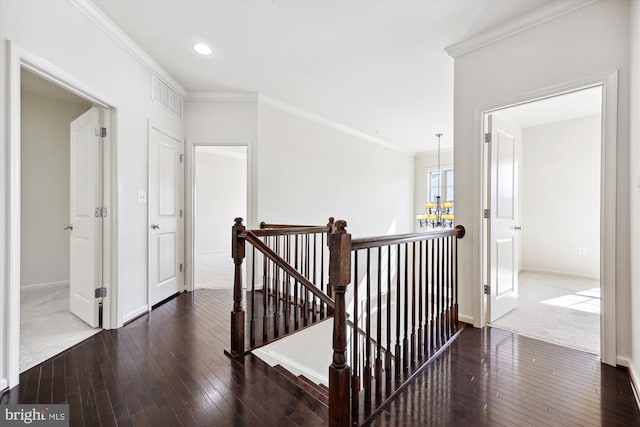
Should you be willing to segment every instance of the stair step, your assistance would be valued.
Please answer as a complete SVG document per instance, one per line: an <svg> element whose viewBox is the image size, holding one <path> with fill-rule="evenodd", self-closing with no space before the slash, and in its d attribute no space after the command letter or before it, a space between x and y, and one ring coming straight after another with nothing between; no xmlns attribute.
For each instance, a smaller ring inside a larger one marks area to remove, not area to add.
<svg viewBox="0 0 640 427"><path fill-rule="evenodd" d="M327 387L321 384L319 384L301 374L298 378L323 395L324 395L328 398L329 395Z"/></svg>
<svg viewBox="0 0 640 427"><path fill-rule="evenodd" d="M303 376L297 376L280 365L277 365L273 367L286 378L316 400L328 408L329 399L328 394L328 388L320 385Z"/></svg>

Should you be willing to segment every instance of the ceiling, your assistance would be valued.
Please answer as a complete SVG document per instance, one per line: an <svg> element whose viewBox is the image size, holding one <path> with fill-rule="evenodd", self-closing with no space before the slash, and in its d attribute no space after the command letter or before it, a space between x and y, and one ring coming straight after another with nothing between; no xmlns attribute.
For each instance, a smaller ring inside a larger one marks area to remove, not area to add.
<svg viewBox="0 0 640 427"><path fill-rule="evenodd" d="M55 99L61 101L72 103L80 105L85 105L88 109L91 105L90 102L70 92L65 89L38 76L24 69L21 69L21 91L29 94L42 96Z"/></svg>
<svg viewBox="0 0 640 427"><path fill-rule="evenodd" d="M411 152L427 151L436 148L436 133L443 133L442 146L452 146L453 122L453 61L443 49L548 4L553 0L297 0L92 0L96 5L181 84L188 92L235 91L256 92L364 133ZM190 47L199 40L210 44L215 53L208 57L199 56Z"/></svg>
<svg viewBox="0 0 640 427"><path fill-rule="evenodd" d="M543 99L514 106L493 113L513 123L517 124L522 128L537 126L589 116L600 114L602 110L602 86L598 86L585 89Z"/></svg>

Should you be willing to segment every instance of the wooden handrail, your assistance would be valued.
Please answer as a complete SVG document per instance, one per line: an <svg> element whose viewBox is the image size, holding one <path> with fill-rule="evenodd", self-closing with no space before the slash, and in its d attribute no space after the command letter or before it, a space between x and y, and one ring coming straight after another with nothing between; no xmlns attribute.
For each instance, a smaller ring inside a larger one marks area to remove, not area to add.
<svg viewBox="0 0 640 427"><path fill-rule="evenodd" d="M438 239L443 237L454 236L461 238L465 236L465 228L461 225L459 225L454 228L449 230L435 231L424 233L413 233L390 235L378 236L361 238L352 240L352 251L363 249L399 244Z"/></svg>
<svg viewBox="0 0 640 427"><path fill-rule="evenodd" d="M260 229L270 229L291 228L307 228L320 227L325 228L330 226L333 227L334 219L333 217L330 217L327 226L314 226L310 225L288 224L269 224L264 221L260 223Z"/></svg>
<svg viewBox="0 0 640 427"><path fill-rule="evenodd" d="M331 298L321 291L311 282L295 269L281 257L265 244L253 231L251 231L244 233L247 241L266 256L278 266L292 276L297 281L311 292L328 306L333 309L335 306L334 302Z"/></svg>
<svg viewBox="0 0 640 427"><path fill-rule="evenodd" d="M249 232L259 237L270 236L295 235L300 234L323 233L327 232L327 226L305 226L303 227L285 227L270 229L266 229L248 230L241 235L242 237L246 237Z"/></svg>

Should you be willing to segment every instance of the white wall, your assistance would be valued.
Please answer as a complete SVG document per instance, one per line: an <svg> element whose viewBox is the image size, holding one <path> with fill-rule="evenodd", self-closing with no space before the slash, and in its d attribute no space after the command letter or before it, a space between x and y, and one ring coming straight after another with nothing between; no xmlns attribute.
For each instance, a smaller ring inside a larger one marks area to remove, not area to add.
<svg viewBox="0 0 640 427"><path fill-rule="evenodd" d="M425 212L425 205L427 201L427 183L428 171L437 170L438 163L437 150L417 154L415 158L414 181L415 188L414 201L414 219L416 214ZM442 148L440 158L441 169L449 168L453 167L453 148ZM421 230L418 221L414 221L414 229L416 232Z"/></svg>
<svg viewBox="0 0 640 427"><path fill-rule="evenodd" d="M247 175L246 152L225 151L225 147L213 149L200 147L196 149L195 164L196 197L195 222L196 229L195 238L195 248L196 254L225 252L231 264L231 225L235 217L246 217L246 187Z"/></svg>
<svg viewBox="0 0 640 427"><path fill-rule="evenodd" d="M631 351L630 369L633 376L636 389L640 384L640 330L640 218L637 214L640 210L640 121L632 120L630 124L630 152L629 161L631 169L631 186L629 208L631 214L630 235L631 246L630 250L631 280L631 342L632 346ZM631 61L631 93L630 113L631 117L640 117L640 0L632 0L631 5L630 21L631 33L630 43Z"/></svg>
<svg viewBox="0 0 640 427"><path fill-rule="evenodd" d="M115 320L117 324L147 308L147 205L137 203L137 191L147 189L147 168L148 120L178 137L183 137L183 123L150 99L150 74L149 70L70 2L57 0L43 2L26 0L17 2L0 1L0 80L3 92L0 114L4 130L7 124L7 65L8 59L7 40L11 40L14 45L51 63L87 87L96 95L117 108L118 185L117 190L119 236L118 277L121 296L119 309ZM0 182L0 198L3 202L0 220L3 243L0 274L5 285L0 293L0 301L3 305L2 313L7 313L8 255L6 251L8 211L6 201L9 193L7 176L4 172ZM4 163L8 157L8 135L3 132L0 157ZM1 357L6 357L8 349L5 322L3 332ZM8 375L6 358L0 362L0 382ZM3 164L2 171L8 170L8 164ZM12 382L17 382L17 378L12 372Z"/></svg>
<svg viewBox="0 0 640 427"><path fill-rule="evenodd" d="M43 284L69 281L69 234L62 227L69 222L70 191L69 174L69 156L70 122L87 110L91 106L31 94L23 92L21 106L22 170L21 277L21 285Z"/></svg>
<svg viewBox="0 0 640 427"><path fill-rule="evenodd" d="M522 129L523 131L523 153L521 166L522 236L522 255L521 270L557 272L563 274L599 278L600 248L600 152L601 130L600 115ZM578 255L578 248L586 248L586 256Z"/></svg>
<svg viewBox="0 0 640 427"><path fill-rule="evenodd" d="M349 231L354 238L413 231L414 211L414 160L413 156L372 143L325 125L261 103L258 116L258 215L260 219L269 222L296 224L325 224L330 216L347 221Z"/></svg>
<svg viewBox="0 0 640 427"><path fill-rule="evenodd" d="M616 291L617 339L617 356L630 355L629 239L628 235L629 221L628 199L629 191L629 1L611 0L598 2L546 23L536 26L457 58L455 62L454 95L456 195L457 222L467 227L467 235L461 240L460 269L460 313L469 317L478 325L480 321L481 236L481 190L482 186L481 163L481 111L502 106L546 89L603 73L619 70L617 153Z"/></svg>

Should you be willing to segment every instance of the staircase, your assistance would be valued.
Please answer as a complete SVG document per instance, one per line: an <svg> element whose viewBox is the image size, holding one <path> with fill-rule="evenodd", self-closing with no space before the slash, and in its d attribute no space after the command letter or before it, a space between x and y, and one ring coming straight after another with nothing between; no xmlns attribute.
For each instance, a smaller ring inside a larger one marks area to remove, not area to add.
<svg viewBox="0 0 640 427"><path fill-rule="evenodd" d="M330 426L367 425L430 363L435 360L461 333L458 316L457 240L464 236L463 226L431 232L353 239L346 229L346 222L329 220L327 226L307 226L262 224L259 230L246 230L239 217L233 227L232 252L235 264L234 303L231 315L231 349L227 354L234 358L242 357L254 350L329 318L333 318L333 361L329 367L329 388L319 385L302 376L296 376L280 366L276 368L287 382L303 391L318 403L327 407ZM247 258L246 285L243 276L243 265Z"/></svg>

